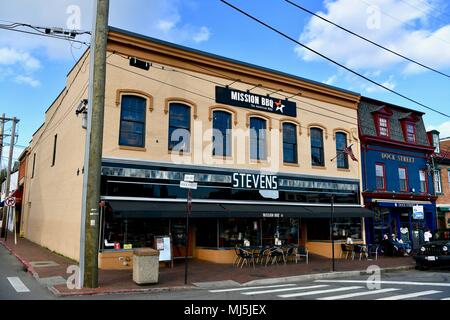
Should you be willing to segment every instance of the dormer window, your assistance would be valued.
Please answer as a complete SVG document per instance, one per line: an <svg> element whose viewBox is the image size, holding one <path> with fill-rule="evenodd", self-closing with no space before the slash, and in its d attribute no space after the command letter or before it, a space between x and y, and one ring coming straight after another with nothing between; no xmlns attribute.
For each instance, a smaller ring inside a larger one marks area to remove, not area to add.
<svg viewBox="0 0 450 320"><path fill-rule="evenodd" d="M435 147L435 153L438 154L440 153L440 141L439 132L435 131L434 131L432 135L433 146Z"/></svg>
<svg viewBox="0 0 450 320"><path fill-rule="evenodd" d="M416 142L415 125L416 124L411 123L407 123L406 126L406 134L407 142L410 143L414 143Z"/></svg>
<svg viewBox="0 0 450 320"><path fill-rule="evenodd" d="M376 110L372 112L374 121L378 136L384 138L390 138L391 121L391 117L393 114L392 110L386 106L381 106Z"/></svg>
<svg viewBox="0 0 450 320"><path fill-rule="evenodd" d="M389 127L388 123L389 123L387 118L385 117L379 117L379 134L380 136L389 137Z"/></svg>
<svg viewBox="0 0 450 320"><path fill-rule="evenodd" d="M416 124L419 120L420 122L420 117L415 114L411 113L406 116L402 118L399 119L402 126L405 142L412 144L416 144Z"/></svg>

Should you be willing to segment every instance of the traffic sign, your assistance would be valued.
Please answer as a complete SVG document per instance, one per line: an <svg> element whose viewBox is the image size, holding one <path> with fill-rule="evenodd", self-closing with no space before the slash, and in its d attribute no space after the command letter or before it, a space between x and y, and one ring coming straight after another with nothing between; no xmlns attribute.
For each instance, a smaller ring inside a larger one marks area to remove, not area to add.
<svg viewBox="0 0 450 320"><path fill-rule="evenodd" d="M16 201L15 197L7 197L5 201L5 205L9 207L14 207L16 203Z"/></svg>
<svg viewBox="0 0 450 320"><path fill-rule="evenodd" d="M197 189L197 183L195 182L180 181L180 186L181 188L190 189Z"/></svg>

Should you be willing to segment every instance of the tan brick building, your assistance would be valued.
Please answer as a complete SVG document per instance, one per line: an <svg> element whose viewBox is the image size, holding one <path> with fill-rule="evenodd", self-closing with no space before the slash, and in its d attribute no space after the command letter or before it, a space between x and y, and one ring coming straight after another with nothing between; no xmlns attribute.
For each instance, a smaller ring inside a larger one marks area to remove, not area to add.
<svg viewBox="0 0 450 320"><path fill-rule="evenodd" d="M331 254L329 221L332 193L335 200L333 234L337 240L336 251L338 256L341 242L351 236L356 242L365 240L363 217L372 214L361 206L361 171L360 162L350 160L342 150L352 145L355 158L360 159L357 117L359 94L261 67L180 46L117 29L110 29L108 43L101 197L107 204L101 215L100 266L106 268L123 266L118 258L130 255L130 248L154 245L154 236L171 234L174 257L184 254L184 219L186 211L186 190L180 189L179 184L186 174L194 174L199 189L193 191L192 229L189 234L190 254L200 259L221 262L233 261L235 245L248 242L254 245L268 245L276 242L306 245L311 252L327 256ZM89 55L87 51L68 74L66 86L46 112L44 124L33 134L27 168L23 215L23 231L26 238L74 259L79 257L82 186L86 131L83 127L83 112L87 97Z"/></svg>

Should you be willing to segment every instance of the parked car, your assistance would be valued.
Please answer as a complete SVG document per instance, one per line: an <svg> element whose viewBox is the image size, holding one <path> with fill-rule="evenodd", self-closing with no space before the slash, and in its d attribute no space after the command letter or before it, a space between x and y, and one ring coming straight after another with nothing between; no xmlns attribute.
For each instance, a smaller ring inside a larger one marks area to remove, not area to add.
<svg viewBox="0 0 450 320"><path fill-rule="evenodd" d="M428 267L439 266L446 266L450 267L450 256L449 252L450 246L450 240L439 240L424 244L423 244L417 254L414 258L416 262L416 268L421 269Z"/></svg>

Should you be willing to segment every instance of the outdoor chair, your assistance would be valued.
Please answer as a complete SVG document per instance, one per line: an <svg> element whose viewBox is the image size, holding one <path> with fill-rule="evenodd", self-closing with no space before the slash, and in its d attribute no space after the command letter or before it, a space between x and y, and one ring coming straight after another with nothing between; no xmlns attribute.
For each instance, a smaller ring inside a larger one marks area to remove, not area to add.
<svg viewBox="0 0 450 320"><path fill-rule="evenodd" d="M362 255L365 255L367 259L368 255L366 249L367 248L363 245L355 245L353 251L352 255L352 259L353 261L355 257L358 253L359 255L359 260L363 259L362 258Z"/></svg>
<svg viewBox="0 0 450 320"><path fill-rule="evenodd" d="M352 255L353 255L353 250L352 246L348 244L342 243L341 246L341 259L345 253L345 259L348 259L349 254Z"/></svg>
<svg viewBox="0 0 450 320"><path fill-rule="evenodd" d="M296 263L298 262L298 258L300 258L305 257L306 261L306 264L309 264L309 256L308 249L305 247L297 247L296 250Z"/></svg>
<svg viewBox="0 0 450 320"><path fill-rule="evenodd" d="M252 262L253 266L254 269L255 267L255 262L254 257L252 252L245 250L241 248L238 248L239 252L239 255L242 260L241 267L242 268L244 264L250 265L249 261L250 262Z"/></svg>
<svg viewBox="0 0 450 320"><path fill-rule="evenodd" d="M374 256L375 258L375 260L377 260L379 253L380 245L376 244L372 244L368 245L368 256Z"/></svg>
<svg viewBox="0 0 450 320"><path fill-rule="evenodd" d="M297 258L297 248L293 246L288 246L290 247L287 247L285 255L286 261L288 261L294 259L296 262Z"/></svg>
<svg viewBox="0 0 450 320"><path fill-rule="evenodd" d="M233 266L239 266L240 263L242 258L241 257L239 249L237 245L235 247L235 254L236 256L233 263Z"/></svg>
<svg viewBox="0 0 450 320"><path fill-rule="evenodd" d="M281 248L275 247L273 248L271 248L269 252L269 257L266 261L266 264L265 264L267 267L268 262L271 261L271 264L278 264L278 260L281 258L286 265L286 263L285 256L283 251Z"/></svg>

